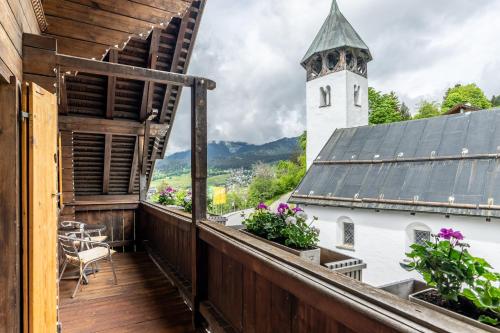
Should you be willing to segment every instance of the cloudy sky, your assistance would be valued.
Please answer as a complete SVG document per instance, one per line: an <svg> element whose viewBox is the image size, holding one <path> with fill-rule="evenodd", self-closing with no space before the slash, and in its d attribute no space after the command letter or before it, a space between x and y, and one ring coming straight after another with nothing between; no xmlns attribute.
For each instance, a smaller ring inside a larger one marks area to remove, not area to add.
<svg viewBox="0 0 500 333"><path fill-rule="evenodd" d="M208 0L191 63L189 73L213 78L219 87L209 94L209 140L227 140L260 143L300 134L305 129L305 72L299 63L328 14L332 0ZM386 92L394 90L411 109L423 99L440 101L446 89L454 84L476 82L489 96L500 93L500 45L499 41L500 23L500 0L338 0L341 10L370 48L374 59L369 65L369 85ZM189 90L185 90L171 138L169 153L189 147Z"/></svg>

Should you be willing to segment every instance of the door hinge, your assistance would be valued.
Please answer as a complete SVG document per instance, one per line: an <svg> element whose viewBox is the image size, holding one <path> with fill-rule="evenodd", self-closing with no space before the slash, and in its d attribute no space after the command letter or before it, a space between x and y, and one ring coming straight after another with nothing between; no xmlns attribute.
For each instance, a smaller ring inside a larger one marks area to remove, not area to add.
<svg viewBox="0 0 500 333"><path fill-rule="evenodd" d="M29 113L22 111L21 110L19 117L20 117L20 121L24 121L27 118L29 118Z"/></svg>

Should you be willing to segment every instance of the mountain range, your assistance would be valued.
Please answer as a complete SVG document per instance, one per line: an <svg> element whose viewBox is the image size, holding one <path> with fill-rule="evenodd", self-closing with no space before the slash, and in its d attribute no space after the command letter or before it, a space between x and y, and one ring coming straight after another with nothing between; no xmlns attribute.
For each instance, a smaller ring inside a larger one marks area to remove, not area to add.
<svg viewBox="0 0 500 333"><path fill-rule="evenodd" d="M292 138L283 138L275 141L260 145L251 144L243 142L220 141L208 143L208 168L221 170L243 168L250 169L256 162L271 163L283 160L288 160L297 156L300 152L298 145L298 137ZM157 161L155 171L168 174L177 173L181 173L189 170L191 162L191 150L178 152L168 156L163 160Z"/></svg>

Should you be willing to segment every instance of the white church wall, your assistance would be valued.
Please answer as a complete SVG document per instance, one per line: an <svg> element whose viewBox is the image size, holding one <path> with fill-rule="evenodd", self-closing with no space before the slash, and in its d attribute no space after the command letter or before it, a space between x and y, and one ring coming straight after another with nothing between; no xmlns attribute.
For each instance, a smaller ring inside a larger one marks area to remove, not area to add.
<svg viewBox="0 0 500 333"><path fill-rule="evenodd" d="M331 136L336 128L343 128L347 126L346 101L346 87L347 71L341 71L311 80L307 82L306 96L307 106L307 131L308 135L307 140L307 167L309 168ZM321 88L331 87L331 104L326 106L321 106Z"/></svg>
<svg viewBox="0 0 500 333"><path fill-rule="evenodd" d="M377 212L373 210L357 209L353 210L344 208L305 206L305 210L310 217L315 216L319 218L315 225L320 229L320 246L362 259L368 265L363 274L363 281L374 286L379 286L411 278L420 278L415 272L407 272L401 268L400 263L403 260L411 242L408 236L413 233L408 233L409 226L416 224L422 224L428 227L432 233L438 233L441 228L451 228L461 231L466 237L465 241L471 245L471 253L475 256L485 258L500 273L500 220L493 220L487 223L485 218L451 216L447 219L444 215L436 214L417 214L413 216L406 212L395 212L385 211ZM344 217L348 217L355 225L355 244L353 250L340 247L342 238L338 223Z"/></svg>
<svg viewBox="0 0 500 333"><path fill-rule="evenodd" d="M347 71L346 79L347 93L347 105L352 107L347 109L351 111L347 113L347 128L356 127L368 125L369 118L368 91L368 80L364 77L352 72ZM359 97L357 101L355 99L355 86L359 87Z"/></svg>

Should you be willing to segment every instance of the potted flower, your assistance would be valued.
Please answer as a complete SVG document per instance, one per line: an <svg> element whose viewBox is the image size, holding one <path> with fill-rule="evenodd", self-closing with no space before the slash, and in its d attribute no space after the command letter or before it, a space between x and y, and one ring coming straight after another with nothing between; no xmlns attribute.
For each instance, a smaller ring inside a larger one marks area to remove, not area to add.
<svg viewBox="0 0 500 333"><path fill-rule="evenodd" d="M409 296L411 301L436 310L490 332L500 332L500 274L491 271L492 267L483 259L472 256L468 251L469 245L463 242L464 236L458 231L451 229L442 229L439 234L434 236L434 242L427 242L423 245L415 244L411 246L412 251L406 255L411 261L408 265L408 270L414 270L420 273L428 285L433 288Z"/></svg>
<svg viewBox="0 0 500 333"><path fill-rule="evenodd" d="M176 195L177 191L173 188L169 186L161 192L158 198L158 203L159 203L165 206L175 206L177 201Z"/></svg>
<svg viewBox="0 0 500 333"><path fill-rule="evenodd" d="M178 206L179 206L186 212L191 213L192 211L192 195L191 191L179 191L176 197L176 201Z"/></svg>
<svg viewBox="0 0 500 333"><path fill-rule="evenodd" d="M300 208L292 208L283 203L279 205L277 212L271 212L264 203L260 203L257 207L255 212L245 219L243 223L247 230L241 230L247 234L261 239L288 252L292 253L315 263L320 264L320 257L321 249L317 247L319 239L319 230L311 225L314 222L308 223L308 218L304 211Z"/></svg>

